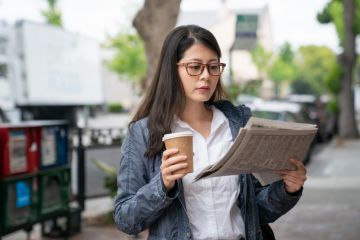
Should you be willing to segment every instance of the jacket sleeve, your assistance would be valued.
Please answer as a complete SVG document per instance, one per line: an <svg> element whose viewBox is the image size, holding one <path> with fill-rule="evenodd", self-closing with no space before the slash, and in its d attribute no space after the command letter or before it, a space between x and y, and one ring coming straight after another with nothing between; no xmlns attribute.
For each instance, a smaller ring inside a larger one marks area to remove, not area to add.
<svg viewBox="0 0 360 240"><path fill-rule="evenodd" d="M258 206L260 219L261 224L265 223L269 223L273 222L286 213L298 202L302 194L302 188L294 194L290 194L286 192L283 180L278 181L266 186L261 186L261 185L256 178L252 176L255 188L256 197L256 201Z"/></svg>
<svg viewBox="0 0 360 240"><path fill-rule="evenodd" d="M149 227L162 213L172 202L178 196L178 190L172 192L170 197L165 190L160 173L158 173L151 179L149 179L148 168L149 164L145 161L154 161L143 156L146 151L146 142L144 132L140 123L135 123L128 132L121 149L121 155L120 168L117 181L118 185L118 192L115 200L114 213L114 219L117 226L120 230L128 234L136 234Z"/></svg>

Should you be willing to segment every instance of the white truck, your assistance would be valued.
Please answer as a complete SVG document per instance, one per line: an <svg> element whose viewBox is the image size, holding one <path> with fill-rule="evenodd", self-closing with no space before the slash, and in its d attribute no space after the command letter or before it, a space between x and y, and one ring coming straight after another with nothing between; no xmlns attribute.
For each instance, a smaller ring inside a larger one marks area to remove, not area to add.
<svg viewBox="0 0 360 240"><path fill-rule="evenodd" d="M3 31L0 30L0 106L5 114L10 112L16 107L22 120L37 119L67 119L73 124L78 123L84 115L86 107L104 104L103 88L101 76L101 60L99 43L92 39L73 33L68 32L58 27L26 21L19 21L13 26L2 27Z"/></svg>

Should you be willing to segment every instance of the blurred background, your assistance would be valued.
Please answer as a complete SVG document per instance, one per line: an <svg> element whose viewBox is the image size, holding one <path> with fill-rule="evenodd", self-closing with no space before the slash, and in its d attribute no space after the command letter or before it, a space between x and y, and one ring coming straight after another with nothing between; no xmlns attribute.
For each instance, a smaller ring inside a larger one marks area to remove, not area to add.
<svg viewBox="0 0 360 240"><path fill-rule="evenodd" d="M235 104L245 104L253 110L253 115L270 119L317 124L319 131L304 161L307 165L309 176L304 192L304 196L297 207L272 225L278 239L360 239L360 217L360 143L359 139L360 111L360 58L357 53L360 49L360 0L320 0L306 1L282 0L159 0L0 0L0 121L5 127L35 120L65 120L68 124L68 160L66 164L71 170L70 193L65 205L70 205L76 201L81 210L67 216L80 219L81 226L69 231L71 221L65 217L66 224L54 217L47 217L9 228L2 224L0 237L6 233L5 239L39 239L69 236L73 239L102 239L97 233L103 233L106 239L146 238L146 231L138 236L128 236L116 230L111 221L112 199L116 191L116 179L121 144L128 124L153 76L163 39L170 30L178 25L195 24L209 29L216 37L222 50L222 60L226 65L222 80L231 101ZM47 234L39 230L39 223L52 220ZM8 214L1 213L0 217L4 223ZM6 186L6 178L2 176L2 186Z"/></svg>

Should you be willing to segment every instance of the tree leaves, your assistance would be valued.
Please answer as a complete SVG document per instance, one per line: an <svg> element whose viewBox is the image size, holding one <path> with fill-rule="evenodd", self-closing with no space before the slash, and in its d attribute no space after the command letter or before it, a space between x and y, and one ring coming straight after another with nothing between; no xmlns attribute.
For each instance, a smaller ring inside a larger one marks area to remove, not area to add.
<svg viewBox="0 0 360 240"><path fill-rule="evenodd" d="M109 68L120 75L124 75L128 77L129 80L136 83L141 81L145 74L147 65L146 62L144 46L142 41L138 34L120 34L115 37L110 39L107 47L115 50L115 54L113 58L107 64Z"/></svg>

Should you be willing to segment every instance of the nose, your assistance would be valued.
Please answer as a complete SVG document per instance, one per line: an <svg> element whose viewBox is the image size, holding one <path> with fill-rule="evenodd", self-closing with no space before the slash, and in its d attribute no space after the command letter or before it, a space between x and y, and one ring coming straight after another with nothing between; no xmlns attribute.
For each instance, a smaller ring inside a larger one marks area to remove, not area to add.
<svg viewBox="0 0 360 240"><path fill-rule="evenodd" d="M207 66L204 66L204 68L200 76L201 81L202 80L206 80L209 79L210 76L209 71Z"/></svg>

